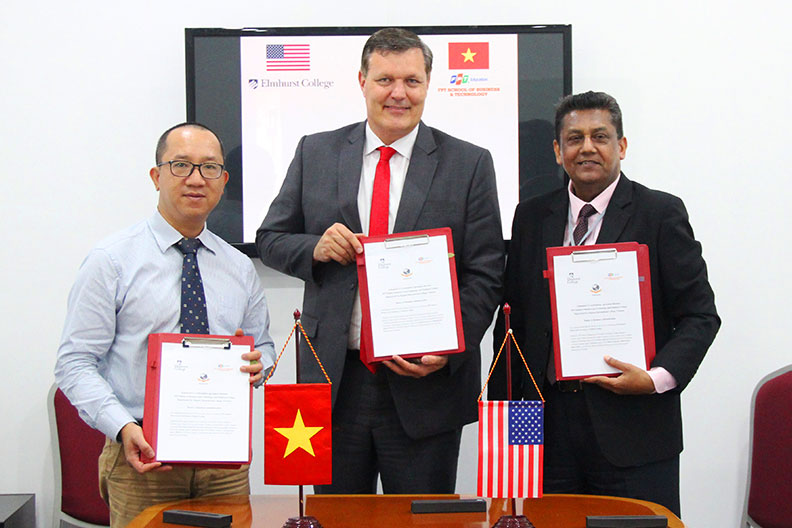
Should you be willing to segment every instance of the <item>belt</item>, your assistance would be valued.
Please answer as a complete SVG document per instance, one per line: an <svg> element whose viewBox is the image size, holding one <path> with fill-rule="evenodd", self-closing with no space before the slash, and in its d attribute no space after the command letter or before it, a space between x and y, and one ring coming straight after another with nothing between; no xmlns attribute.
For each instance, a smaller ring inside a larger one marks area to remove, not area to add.
<svg viewBox="0 0 792 528"><path fill-rule="evenodd" d="M560 393L568 393L583 392L583 383L579 380L558 380L554 385Z"/></svg>

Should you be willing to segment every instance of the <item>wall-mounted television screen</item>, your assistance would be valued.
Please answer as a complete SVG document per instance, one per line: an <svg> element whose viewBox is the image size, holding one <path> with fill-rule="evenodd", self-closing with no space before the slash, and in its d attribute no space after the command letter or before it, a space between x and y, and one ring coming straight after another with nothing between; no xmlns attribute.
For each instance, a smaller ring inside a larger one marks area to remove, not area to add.
<svg viewBox="0 0 792 528"><path fill-rule="evenodd" d="M301 136L366 120L365 103L358 82L361 51L366 40L379 27L348 28L306 28L186 29L187 119L201 122L217 131L225 143L227 168L231 176L223 199L207 221L210 229L251 256L255 256L255 233L280 187ZM424 123L488 149L493 154L505 240L510 237L512 216L517 202L564 184L552 152L554 104L571 90L571 26L527 26L451 26L409 27L432 49L434 60L423 118Z"/></svg>

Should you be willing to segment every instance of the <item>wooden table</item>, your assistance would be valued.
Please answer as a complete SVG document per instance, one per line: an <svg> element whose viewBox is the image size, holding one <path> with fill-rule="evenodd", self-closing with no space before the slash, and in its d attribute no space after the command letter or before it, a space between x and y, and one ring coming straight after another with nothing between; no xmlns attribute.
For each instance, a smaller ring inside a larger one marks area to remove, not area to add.
<svg viewBox="0 0 792 528"><path fill-rule="evenodd" d="M351 528L355 527L398 528L414 527L435 528L489 528L503 515L507 513L509 499L488 499L488 511L484 513L412 514L409 507L413 499L447 499L461 497L456 495L307 495L305 513L316 517L324 528ZM538 528L585 528L586 515L666 515L669 528L684 528L683 523L665 507L650 502L615 497L580 495L546 495L541 499L521 499L517 501L518 514L523 513ZM162 523L162 511L169 509L181 509L203 511L233 515L233 528L281 528L287 519L298 514L298 496L257 496L220 497L188 500L152 506L136 517L127 528L172 528L176 525Z"/></svg>

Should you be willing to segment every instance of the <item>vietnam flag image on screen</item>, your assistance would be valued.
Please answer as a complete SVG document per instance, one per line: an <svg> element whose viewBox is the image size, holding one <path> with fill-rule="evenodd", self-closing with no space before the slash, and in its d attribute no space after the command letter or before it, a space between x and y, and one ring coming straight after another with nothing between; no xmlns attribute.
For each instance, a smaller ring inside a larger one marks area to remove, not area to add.
<svg viewBox="0 0 792 528"><path fill-rule="evenodd" d="M464 69L489 69L489 42L471 42L469 43L448 43L449 65L449 69L453 70Z"/></svg>
<svg viewBox="0 0 792 528"><path fill-rule="evenodd" d="M331 384L301 384L265 385L265 484L293 485L306 484L330 484L332 480L331 390Z"/></svg>

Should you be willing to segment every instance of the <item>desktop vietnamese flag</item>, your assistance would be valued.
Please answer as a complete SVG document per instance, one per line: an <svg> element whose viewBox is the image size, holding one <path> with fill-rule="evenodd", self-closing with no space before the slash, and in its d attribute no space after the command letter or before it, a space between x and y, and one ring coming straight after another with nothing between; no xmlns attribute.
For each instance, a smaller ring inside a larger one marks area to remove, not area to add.
<svg viewBox="0 0 792 528"><path fill-rule="evenodd" d="M293 485L308 484L330 484L332 480L331 390L331 384L295 384L269 385L265 386L265 484Z"/></svg>
<svg viewBox="0 0 792 528"><path fill-rule="evenodd" d="M464 43L454 42L448 42L449 70L470 69L489 69L489 42L468 42Z"/></svg>

